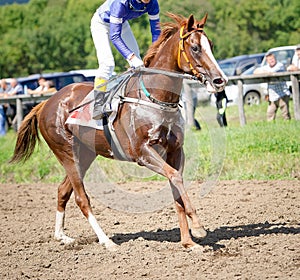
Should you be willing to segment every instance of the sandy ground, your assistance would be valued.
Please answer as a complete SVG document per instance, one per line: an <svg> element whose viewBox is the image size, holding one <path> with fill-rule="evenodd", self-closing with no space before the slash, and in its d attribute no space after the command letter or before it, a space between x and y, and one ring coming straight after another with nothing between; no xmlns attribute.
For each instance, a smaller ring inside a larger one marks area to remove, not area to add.
<svg viewBox="0 0 300 280"><path fill-rule="evenodd" d="M106 233L120 246L117 252L110 252L97 243L95 235L72 198L67 208L66 233L77 239L73 245L63 245L53 239L57 186L44 184L28 185L0 185L1 212L1 250L0 279L154 279L300 279L300 181L222 181L205 197L199 197L199 183L193 183L189 188L190 197L208 233L206 239L196 241L203 247L203 252L191 252L180 246L178 224L175 209L172 204L156 211L136 214L115 210L102 204L98 199L91 197L94 213ZM130 183L135 192L151 187L157 188L160 183L155 182Z"/></svg>

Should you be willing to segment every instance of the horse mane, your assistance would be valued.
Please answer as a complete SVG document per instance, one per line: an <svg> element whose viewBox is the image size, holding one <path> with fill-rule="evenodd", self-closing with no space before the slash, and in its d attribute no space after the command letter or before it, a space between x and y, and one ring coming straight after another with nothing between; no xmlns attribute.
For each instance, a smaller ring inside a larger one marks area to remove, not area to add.
<svg viewBox="0 0 300 280"><path fill-rule="evenodd" d="M165 14L175 22L171 22L163 23L161 24L162 28L162 30L160 35L157 41L154 42L149 48L144 58L144 63L145 67L148 67L155 56L158 52L164 45L168 39L178 31L181 27L183 25L187 22L187 19L182 16L171 13L169 13Z"/></svg>

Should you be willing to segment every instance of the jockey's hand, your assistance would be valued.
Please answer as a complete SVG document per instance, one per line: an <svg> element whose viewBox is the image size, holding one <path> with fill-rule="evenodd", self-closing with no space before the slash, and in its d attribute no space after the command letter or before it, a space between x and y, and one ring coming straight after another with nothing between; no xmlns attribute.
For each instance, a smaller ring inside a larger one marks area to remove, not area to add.
<svg viewBox="0 0 300 280"><path fill-rule="evenodd" d="M130 67L135 68L142 66L144 66L143 61L136 56L134 55L129 59L127 59L128 63L129 63Z"/></svg>

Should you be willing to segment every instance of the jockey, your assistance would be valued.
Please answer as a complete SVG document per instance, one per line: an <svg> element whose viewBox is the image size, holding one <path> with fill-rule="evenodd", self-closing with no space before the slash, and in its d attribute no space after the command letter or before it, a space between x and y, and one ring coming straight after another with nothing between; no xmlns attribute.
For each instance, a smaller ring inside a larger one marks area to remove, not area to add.
<svg viewBox="0 0 300 280"><path fill-rule="evenodd" d="M137 18L148 12L152 36L152 42L156 41L160 34L160 30L159 7L158 0L106 0L97 10L91 20L91 32L96 50L99 67L94 82L94 89L95 99L97 99L93 116L94 119L100 119L103 115L103 109L106 87L105 83L108 81L112 74L115 66L115 63L110 45L110 41L127 61L131 67L135 68L143 65L143 61L141 59L137 42L129 25L128 20Z"/></svg>

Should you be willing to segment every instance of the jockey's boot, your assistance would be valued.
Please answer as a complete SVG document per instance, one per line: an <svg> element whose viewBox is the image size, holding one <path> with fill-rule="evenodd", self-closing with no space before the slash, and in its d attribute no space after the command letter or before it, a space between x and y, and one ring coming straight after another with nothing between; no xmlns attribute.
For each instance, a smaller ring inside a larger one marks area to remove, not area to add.
<svg viewBox="0 0 300 280"><path fill-rule="evenodd" d="M110 109L106 109L105 107L105 103L108 97L106 90L106 84L107 80L101 78L97 78L96 76L94 83L94 96L95 100L94 107L93 115L93 119L97 120L102 119L106 114L107 116L112 112Z"/></svg>

